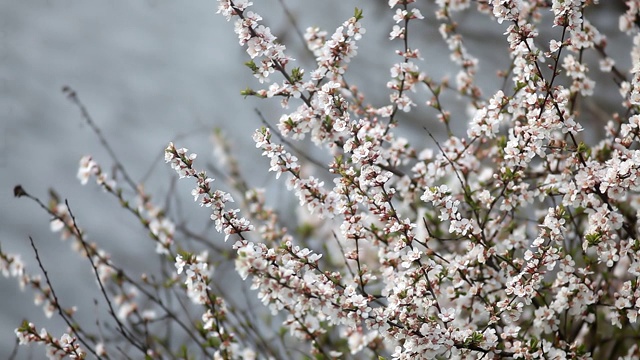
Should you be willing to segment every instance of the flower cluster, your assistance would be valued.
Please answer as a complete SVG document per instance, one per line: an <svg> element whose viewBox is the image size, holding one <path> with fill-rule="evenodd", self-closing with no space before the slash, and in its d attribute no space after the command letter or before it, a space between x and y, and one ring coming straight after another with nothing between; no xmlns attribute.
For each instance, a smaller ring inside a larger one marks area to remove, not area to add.
<svg viewBox="0 0 640 360"><path fill-rule="evenodd" d="M186 276L185 284L187 287L187 292L192 301L199 304L204 304L209 302L209 297L207 292L210 288L208 284L213 270L208 268L207 258L207 254L206 253L196 256L192 256L185 260L180 254L176 258L175 266L179 275L184 271Z"/></svg>
<svg viewBox="0 0 640 360"><path fill-rule="evenodd" d="M238 218L237 213L241 210L237 209L227 209L226 204L234 201L230 194L220 190L213 190L209 184L214 180L208 177L205 172L197 172L193 167L193 162L197 154L188 154L185 148L176 149L172 142L165 150L165 161L171 164L171 167L176 170L181 177L195 177L197 181L197 186L191 191L195 201L199 201L201 206L208 207L212 209L211 219L215 222L216 230L225 234L225 241L232 234L241 234L244 232L252 231L253 227L248 220L242 217Z"/></svg>
<svg viewBox="0 0 640 360"><path fill-rule="evenodd" d="M101 168L98 163L93 160L92 157L87 155L81 158L80 165L77 176L83 186L86 184L91 176L95 176L98 185L103 186L107 189L113 189L117 186L115 180L109 178L108 174L103 172Z"/></svg>
<svg viewBox="0 0 640 360"><path fill-rule="evenodd" d="M64 334L58 339L49 334L43 327L40 332L37 331L34 324L25 322L22 327L16 330L16 335L21 345L32 343L42 344L46 345L46 354L47 358L52 360L68 358L73 359L85 359L87 354L81 348L76 338L66 333Z"/></svg>
<svg viewBox="0 0 640 360"><path fill-rule="evenodd" d="M234 26L235 31L238 36L240 45L246 45L246 50L252 60L259 59L261 64L252 63L251 67L255 75L261 83L267 82L270 75L276 71L281 71L291 59L284 54L285 49L284 45L276 43L276 38L268 27L259 24L263 17L247 9L254 4L247 0L218 0L218 13L224 15L228 21L237 16Z"/></svg>

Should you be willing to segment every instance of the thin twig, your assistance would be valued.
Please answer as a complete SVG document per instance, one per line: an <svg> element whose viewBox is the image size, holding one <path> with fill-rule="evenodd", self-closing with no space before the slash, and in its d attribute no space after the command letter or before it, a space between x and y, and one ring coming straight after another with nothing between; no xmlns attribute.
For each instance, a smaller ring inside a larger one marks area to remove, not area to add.
<svg viewBox="0 0 640 360"><path fill-rule="evenodd" d="M37 248L32 237L29 235L30 244L35 254L36 260L40 269L43 273L46 282L51 292L51 296L52 296L55 303L54 306L58 312L59 315L67 325L72 332L77 336L78 341L89 351L97 358L102 359L96 352L91 345L87 343L82 335L76 331L77 327L71 321L67 315L63 310L53 286L49 277L48 272L44 266L41 259Z"/></svg>
<svg viewBox="0 0 640 360"><path fill-rule="evenodd" d="M79 108L83 118L97 136L101 144L107 151L114 162L114 166L121 172L124 179L134 191L138 192L137 186L135 181L133 181L113 150L92 117L83 103L82 103L77 94L70 86L65 86L61 89L67 96L68 99Z"/></svg>
<svg viewBox="0 0 640 360"><path fill-rule="evenodd" d="M109 310L117 325L121 334L133 345L145 354L147 350L147 345L141 344L137 344L134 338L129 334L129 330L125 326L118 318L99 274L97 267L94 262L92 254L80 230L77 225L75 217L67 200L65 198L65 205L69 213L73 226L80 241L86 253L91 265L103 296L109 308Z"/></svg>

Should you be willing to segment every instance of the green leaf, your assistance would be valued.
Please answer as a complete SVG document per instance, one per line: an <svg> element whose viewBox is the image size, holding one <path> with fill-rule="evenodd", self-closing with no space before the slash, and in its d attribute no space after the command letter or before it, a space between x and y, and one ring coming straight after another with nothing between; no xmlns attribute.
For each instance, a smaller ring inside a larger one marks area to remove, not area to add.
<svg viewBox="0 0 640 360"><path fill-rule="evenodd" d="M354 16L357 22L358 21L362 19L363 19L363 11L360 9L356 7L354 12Z"/></svg>

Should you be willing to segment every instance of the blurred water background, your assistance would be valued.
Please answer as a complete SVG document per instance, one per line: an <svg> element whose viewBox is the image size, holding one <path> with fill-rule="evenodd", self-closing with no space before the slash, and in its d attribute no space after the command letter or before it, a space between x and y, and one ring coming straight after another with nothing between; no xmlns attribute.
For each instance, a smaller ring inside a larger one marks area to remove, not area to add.
<svg viewBox="0 0 640 360"><path fill-rule="evenodd" d="M219 127L231 138L237 156L245 159L243 168L252 185L270 187L276 183L251 141L252 130L262 124L253 109L259 108L273 124L281 114L277 101L258 101L241 97L238 93L247 86L260 87L243 64L248 57L238 45L231 23L215 13L217 2L209 0L170 1L82 0L1 0L0 5L0 201L0 241L5 252L22 254L31 274L39 273L27 236L32 236L42 253L54 285L64 306L79 305L79 318L89 325L96 320L92 300L99 296L87 259L81 259L49 229L48 216L31 201L12 197L13 186L20 183L30 193L45 200L50 186L68 201L91 240L112 253L115 262L126 265L135 273L152 272L159 266L153 245L134 218L120 209L115 200L92 184L81 187L76 177L79 158L89 153L110 172L111 160L77 110L60 91L65 84L75 89L121 160L135 180L143 181L150 194L157 194L160 205L176 176L162 161L163 148L171 140L198 153L201 164L216 164L210 140L211 129ZM385 86L391 64L397 60L390 51L398 46L389 42L387 36L393 22L385 1L289 1L284 2L301 26L317 25L331 32L358 7L364 8L366 33L360 45L359 56L352 64L350 79L366 91L369 102L384 106L389 93ZM0 359L7 358L16 343L13 331L26 316L59 337L65 327L58 318L46 319L39 307L33 305L31 291L21 292L14 280L0 278ZM479 78L484 88L493 89L501 83L494 72L509 65L501 35L506 27L481 17L464 15L459 18L462 32L471 33L468 44L470 52L481 59ZM437 80L446 74L455 75L457 68L449 63L447 49L437 32L438 22L424 9L427 20L414 28L413 39L427 61L422 64ZM278 0L254 0L256 12L260 13L303 66L312 62ZM628 54L631 45L616 38L620 3L603 1L596 19L599 27L611 37L611 54ZM401 131L413 141L429 142L422 126L437 128L433 112L423 111L406 116ZM208 214L190 201L189 184L179 184L176 191L184 198L183 214L202 230ZM619 102L614 91L597 101L597 106L610 110ZM43 349L21 349L18 358L42 358ZM454 115L464 124L466 109L453 107ZM621 66L627 70L629 55L623 55ZM212 241L222 240L210 230ZM216 276L234 276L230 270Z"/></svg>

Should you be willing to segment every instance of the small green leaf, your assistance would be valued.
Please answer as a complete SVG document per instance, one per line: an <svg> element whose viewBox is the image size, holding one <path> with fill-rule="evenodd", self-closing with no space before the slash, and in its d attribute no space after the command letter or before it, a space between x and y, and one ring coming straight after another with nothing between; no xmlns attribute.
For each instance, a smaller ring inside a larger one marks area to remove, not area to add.
<svg viewBox="0 0 640 360"><path fill-rule="evenodd" d="M356 7L354 12L354 16L357 22L358 21L362 19L363 19L363 11L360 9Z"/></svg>

